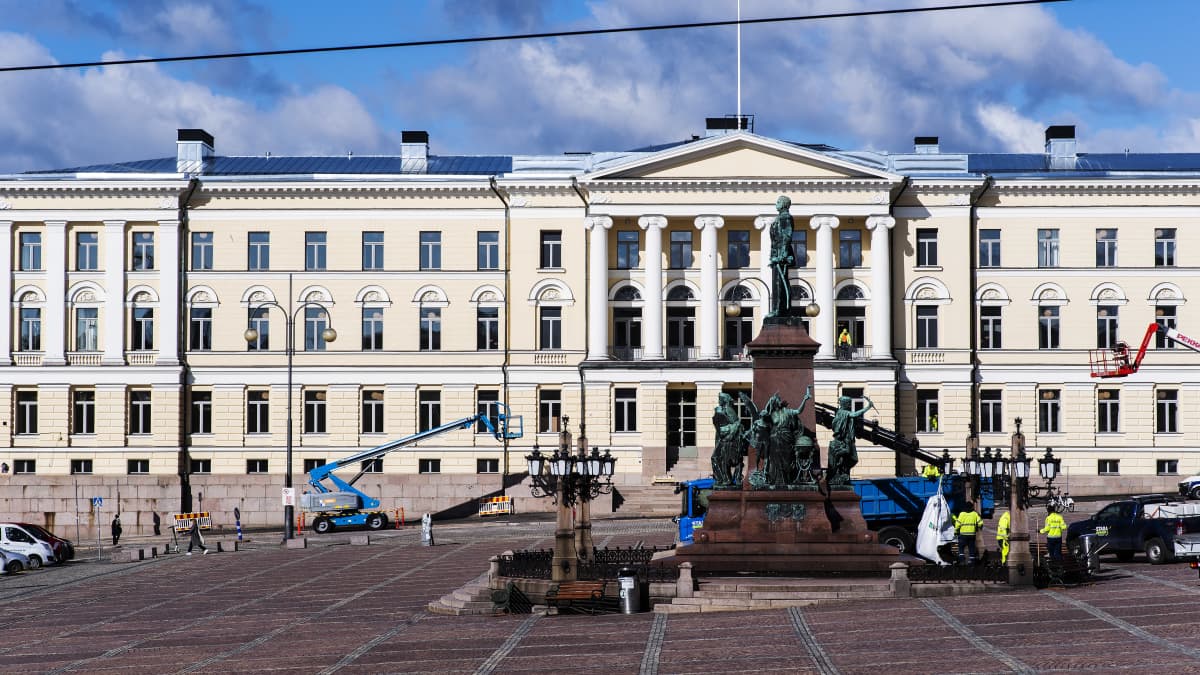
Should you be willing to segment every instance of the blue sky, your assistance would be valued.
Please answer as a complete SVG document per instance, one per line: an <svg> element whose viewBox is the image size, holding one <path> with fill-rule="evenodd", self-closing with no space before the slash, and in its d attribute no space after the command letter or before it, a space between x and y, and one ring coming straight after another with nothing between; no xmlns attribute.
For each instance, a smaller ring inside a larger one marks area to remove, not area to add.
<svg viewBox="0 0 1200 675"><path fill-rule="evenodd" d="M414 48L193 63L0 73L0 174L173 155L176 128L200 126L214 135L219 154L394 154L401 129L428 130L433 154L516 154L626 149L683 139L703 131L705 117L735 113L734 28L728 27L452 47ZM1200 10L1195 0L1076 0L1048 5L749 26L742 31L742 112L755 115L757 133L800 142L822 142L848 149L908 150L915 135L938 135L944 151L1039 152L1047 124L1076 124L1082 151L1200 151L1200 82L1190 54ZM16 65L401 41L466 36L733 19L737 0L357 0L353 2L238 0L0 0L0 64ZM743 18L951 4L955 0L742 0Z"/></svg>

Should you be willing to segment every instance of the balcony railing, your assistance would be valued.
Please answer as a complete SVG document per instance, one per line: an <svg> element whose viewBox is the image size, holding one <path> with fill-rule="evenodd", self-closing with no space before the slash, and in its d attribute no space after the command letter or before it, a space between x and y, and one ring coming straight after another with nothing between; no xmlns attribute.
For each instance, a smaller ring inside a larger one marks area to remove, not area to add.
<svg viewBox="0 0 1200 675"><path fill-rule="evenodd" d="M39 366L42 364L44 352L13 352L13 361L15 366Z"/></svg>
<svg viewBox="0 0 1200 675"><path fill-rule="evenodd" d="M941 351L925 350L912 350L907 353L907 363L917 365L941 364L945 363L945 352Z"/></svg>
<svg viewBox="0 0 1200 675"><path fill-rule="evenodd" d="M839 348L836 352L836 359L840 361L851 361L870 360L872 353L870 344L869 345L855 346L847 348Z"/></svg>
<svg viewBox="0 0 1200 675"><path fill-rule="evenodd" d="M98 351L79 351L75 352L67 352L67 358L68 364L72 365L93 366L101 365L102 352Z"/></svg>
<svg viewBox="0 0 1200 675"><path fill-rule="evenodd" d="M133 366L140 366L155 365L157 357L157 352L153 351L131 351L126 353L126 360L128 365Z"/></svg>
<svg viewBox="0 0 1200 675"><path fill-rule="evenodd" d="M553 365L555 366L567 364L567 354L563 352L551 351L539 351L534 353L534 365Z"/></svg>
<svg viewBox="0 0 1200 675"><path fill-rule="evenodd" d="M671 361L692 361L697 359L699 351L697 347L668 347L666 350L666 360Z"/></svg>
<svg viewBox="0 0 1200 675"><path fill-rule="evenodd" d="M613 359L623 361L637 361L642 359L644 351L642 347L615 347L611 347L610 355Z"/></svg>

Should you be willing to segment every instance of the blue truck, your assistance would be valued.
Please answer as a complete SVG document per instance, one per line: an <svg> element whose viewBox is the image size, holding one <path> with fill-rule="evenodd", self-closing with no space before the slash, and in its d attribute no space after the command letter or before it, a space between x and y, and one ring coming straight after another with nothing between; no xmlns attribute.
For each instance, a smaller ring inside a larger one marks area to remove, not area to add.
<svg viewBox="0 0 1200 675"><path fill-rule="evenodd" d="M917 529L929 498L935 495L940 487L952 511L957 513L965 502L965 482L967 478L961 474L953 474L940 480L916 476L909 477L852 479L852 487L859 496L862 514L869 528L878 533L879 542L894 546L902 552L914 553ZM677 483L676 492L681 495L681 511L677 517L679 544L690 545L694 539L694 530L702 528L707 509L707 496L715 486L711 477ZM991 518L995 509L990 481L983 480L977 505L982 517Z"/></svg>
<svg viewBox="0 0 1200 675"><path fill-rule="evenodd" d="M1167 495L1156 494L1131 497L1108 504L1090 518L1069 524L1066 536L1067 547L1079 556L1083 549L1082 536L1094 536L1094 549L1113 554L1122 562L1131 561L1136 553L1144 552L1149 563L1162 564L1178 560L1200 560L1200 504L1173 502Z"/></svg>

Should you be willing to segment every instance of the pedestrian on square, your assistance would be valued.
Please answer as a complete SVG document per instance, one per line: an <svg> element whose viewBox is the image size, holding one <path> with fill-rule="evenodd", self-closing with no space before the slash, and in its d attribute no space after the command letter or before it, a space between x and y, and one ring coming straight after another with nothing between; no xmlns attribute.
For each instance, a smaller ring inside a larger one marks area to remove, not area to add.
<svg viewBox="0 0 1200 675"><path fill-rule="evenodd" d="M1067 526L1065 521L1061 514L1058 513L1056 508L1052 506L1047 506L1048 514L1044 525L1039 532L1046 534L1047 540L1047 547L1050 559L1055 560L1062 560L1062 551L1061 547L1062 537L1062 533L1066 530Z"/></svg>
<svg viewBox="0 0 1200 675"><path fill-rule="evenodd" d="M982 517L976 512L974 503L969 501L964 504L964 509L954 519L955 529L958 535L959 543L959 562L970 565L974 564L977 556L976 535L982 528Z"/></svg>
<svg viewBox="0 0 1200 675"><path fill-rule="evenodd" d="M111 534L113 546L117 546L123 530L119 517L120 516L115 516L111 523Z"/></svg>
<svg viewBox="0 0 1200 675"><path fill-rule="evenodd" d="M192 555L192 550L194 546L198 546L205 556L209 552L204 543L200 529L199 518L194 518L191 526L189 530L189 546L187 551L187 555Z"/></svg>
<svg viewBox="0 0 1200 675"><path fill-rule="evenodd" d="M152 517L153 527L153 532L155 536L159 536L161 534L160 529L161 523L161 519L158 513L154 512Z"/></svg>
<svg viewBox="0 0 1200 675"><path fill-rule="evenodd" d="M1006 510L1000 517L996 536L999 549L1001 553L1001 563L1006 563L1010 548L1009 536L1011 520L1010 512Z"/></svg>

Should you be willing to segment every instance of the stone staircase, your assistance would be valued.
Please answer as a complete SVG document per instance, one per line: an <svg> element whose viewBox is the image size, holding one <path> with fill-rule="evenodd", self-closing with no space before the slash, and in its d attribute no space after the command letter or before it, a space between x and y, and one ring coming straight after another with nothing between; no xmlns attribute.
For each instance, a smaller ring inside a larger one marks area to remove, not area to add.
<svg viewBox="0 0 1200 675"><path fill-rule="evenodd" d="M673 598L669 604L661 603L654 606L655 613L683 613L741 611L810 606L854 599L894 598L888 579L769 578L726 578L702 579L692 598Z"/></svg>
<svg viewBox="0 0 1200 675"><path fill-rule="evenodd" d="M484 573L472 581L439 599L428 604L427 610L435 614L460 616L467 615L496 615L494 604L491 599L491 591L488 587L488 574Z"/></svg>
<svg viewBox="0 0 1200 675"><path fill-rule="evenodd" d="M674 491L675 482L696 479L702 476L696 458L686 458L678 461L666 475L655 477L649 485L616 486L624 501L613 510L615 514L622 517L671 517L679 514L680 498Z"/></svg>

